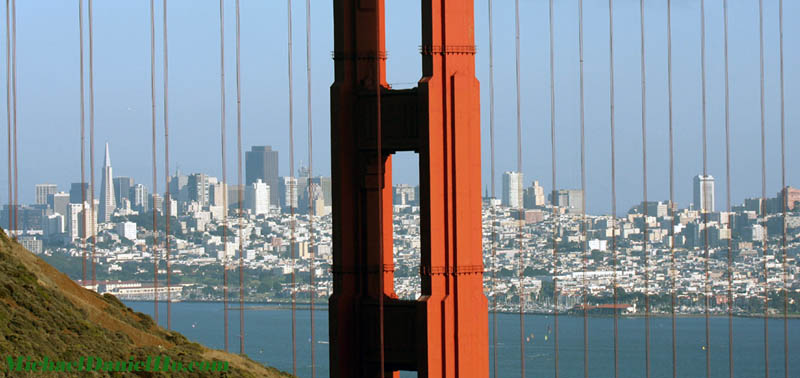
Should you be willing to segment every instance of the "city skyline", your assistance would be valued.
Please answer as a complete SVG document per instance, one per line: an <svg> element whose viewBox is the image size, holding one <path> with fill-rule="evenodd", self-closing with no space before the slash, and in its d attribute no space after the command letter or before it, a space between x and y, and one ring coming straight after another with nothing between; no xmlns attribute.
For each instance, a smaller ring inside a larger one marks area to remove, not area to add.
<svg viewBox="0 0 800 378"><path fill-rule="evenodd" d="M30 2L19 2L19 111L20 189L50 180L59 183L76 182L79 175L77 16L69 3L42 7ZM95 11L96 141L108 140L115 149L115 170L141 183L152 181L149 161L150 129L147 4L97 4ZM220 177L218 50L217 43L196 43L200 40L218 40L218 5L170 1L171 43L170 75L171 171L201 171ZM270 145L281 151L288 151L286 77L271 72L286 72L286 59L271 59L286 54L285 4L244 2L242 23L243 145ZM732 202L760 194L758 79L757 30L753 4L732 3L730 7L732 51L731 90ZM675 150L676 202L692 202L692 187L682 184L701 171L700 140L699 5L676 2L673 12L674 32ZM586 47L587 212L610 213L608 102L607 10L603 4L586 3ZM521 6L522 81L523 173L551 191L549 120L546 45L532 36L546 32L546 4L523 2ZM632 22L617 24L617 162L618 212L636 204L641 198L640 84L638 78L638 32ZM579 188L577 100L577 29L574 25L575 3L556 4L556 96L557 188ZM645 10L651 21L647 27L649 157L648 198L668 198L666 89L664 4L647 2ZM322 2L312 15L312 92L315 172L329 176L329 87L332 81L330 21L331 4ZM724 149L721 24L721 4L709 3L707 8L708 52L708 173L717 177L719 198L724 198ZM497 6L495 38L496 146L512 145L515 132L513 54L514 50L513 9ZM387 3L387 47L392 53L387 61L387 80L396 87L410 87L419 79L419 29L407 26L419 23L418 7ZM766 22L767 192L775 192L780 185L778 144L776 22ZM487 30L486 17L476 18L477 76L481 84L482 188L490 186ZM304 72L295 71L295 166L307 159ZM798 122L796 82L800 76L800 65L786 65L787 141L800 139L795 127ZM395 181L416 184L416 158L406 153L394 157ZM786 62L798 61L800 25L786 24ZM787 185L800 186L798 169L793 162L800 161L800 149L787 149ZM235 171L234 110L228 109L229 179ZM514 149L499 148L495 170L499 173L516 167ZM639 11L633 4L618 3L618 17L636 19ZM294 5L296 35L303 35L303 2ZM163 138L157 139L158 183L163 183ZM774 2L765 2L765 19L774 20L777 10ZM306 66L301 45L294 47L296 64ZM786 2L785 13L800 12L800 2ZM20 201L33 202L33 192L20 190ZM283 158L279 167L280 175L287 175L289 159ZM97 144L95 167L102 167L101 149ZM0 195L7 197L4 175L0 179ZM475 9L485 13L486 3L476 0ZM229 79L228 97L233 97L233 82ZM35 148L49 154L24 153ZM498 173L496 185L499 194L502 179ZM54 28L64 32L41 34ZM156 119L163 119L159 104Z"/></svg>

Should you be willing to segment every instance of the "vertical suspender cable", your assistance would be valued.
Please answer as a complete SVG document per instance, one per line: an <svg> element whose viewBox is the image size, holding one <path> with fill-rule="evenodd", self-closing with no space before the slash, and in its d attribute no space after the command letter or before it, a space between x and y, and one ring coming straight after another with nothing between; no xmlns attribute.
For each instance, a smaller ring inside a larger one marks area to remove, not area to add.
<svg viewBox="0 0 800 378"><path fill-rule="evenodd" d="M16 4L16 0L12 0L12 42L11 46L12 64L12 91L13 113L13 179L14 183L13 196L14 222L15 240L19 233L18 214L19 210L18 187L18 162L17 131L17 80L17 73L16 34L16 17L17 11Z"/></svg>
<svg viewBox="0 0 800 378"><path fill-rule="evenodd" d="M309 236L309 262L310 304L310 344L311 366L311 377L315 378L316 374L315 358L314 307L314 302L316 297L315 282L315 267L314 262L315 258L314 243L314 217L316 213L314 206L314 192L312 183L313 171L313 156L312 103L311 58L311 4L310 0L306 0L306 62L307 84L307 110L308 138L308 159L309 163L307 180L308 198Z"/></svg>
<svg viewBox="0 0 800 378"><path fill-rule="evenodd" d="M96 262L95 258L96 248L97 221L94 203L94 109L94 94L93 71L93 0L88 0L88 22L89 44L89 83L90 141L90 201L89 205L90 211L90 220L92 243L91 257L92 269L92 285L96 289ZM88 226L84 224L84 229Z"/></svg>
<svg viewBox="0 0 800 378"><path fill-rule="evenodd" d="M221 152L223 195L223 226L222 233L223 255L223 300L224 334L224 348L227 353L229 349L228 320L228 253L227 234L229 230L228 218L229 204L227 185L226 140L226 110L225 79L225 50L224 43L225 39L224 26L224 0L220 0L220 82L221 144Z"/></svg>
<svg viewBox="0 0 800 378"><path fill-rule="evenodd" d="M724 20L724 49L725 71L725 123L726 145L726 210L728 213L728 228L732 229L731 203L730 166L730 113L728 55L728 0L723 0ZM733 290L732 279L733 272L732 239L728 238L727 254L728 308L729 374L730 378L734 377L733 336Z"/></svg>
<svg viewBox="0 0 800 378"><path fill-rule="evenodd" d="M497 266L496 261L496 231L495 224L496 216L496 210L492 203L495 197L495 152L494 129L494 75L493 52L493 7L492 0L488 0L489 44L489 79L490 101L489 113L490 131L491 189L491 196L489 204L491 214L490 218L491 222L491 247L492 265L491 272L492 312L492 347L493 352L492 359L493 373L492 377L497 378L497 312L496 273Z"/></svg>
<svg viewBox="0 0 800 378"><path fill-rule="evenodd" d="M171 331L171 278L170 245L170 234L171 212L172 203L169 185L169 143L168 102L168 62L167 5L167 0L163 0L163 62L164 92L163 96L164 106L164 123L165 173L164 171L166 192L164 204L166 205L165 214L165 254L166 266L167 302L167 328Z"/></svg>
<svg viewBox="0 0 800 378"><path fill-rule="evenodd" d="M645 38L645 15L644 0L640 0L640 27L641 71L641 122L642 144L642 161L643 173L642 180L643 202L643 248L644 278L645 292L644 296L645 318L645 357L646 377L650 378L650 320L649 265L648 236L647 181L647 116L646 112L647 108L646 87L646 61Z"/></svg>
<svg viewBox="0 0 800 378"><path fill-rule="evenodd" d="M519 0L515 0L515 42L516 76L516 115L517 137L517 171L521 176L522 170L522 158L521 143L522 137L521 118L521 114L520 61L520 34L519 11ZM521 214L517 214L518 220L518 233L519 263L518 269L519 289L519 315L520 329L519 333L520 339L520 351L521 377L525 378L525 337L524 318L525 296L523 276L524 269L523 264L522 227ZM521 211L521 206L518 205L513 211Z"/></svg>
<svg viewBox="0 0 800 378"><path fill-rule="evenodd" d="M780 63L781 119L781 152L782 184L783 198L781 199L783 216L782 221L782 265L783 293L784 301L783 305L784 351L784 367L785 377L789 378L789 354L788 331L788 289L787 236L787 225L788 189L786 185L785 139L785 100L784 67L783 32L783 0L779 0L779 35Z"/></svg>
<svg viewBox="0 0 800 378"><path fill-rule="evenodd" d="M671 285L670 298L671 296L671 314L672 348L672 374L673 378L677 378L676 317L675 307L676 293L676 275L675 252L674 246L675 242L674 227L675 229L674 170L673 119L673 99L672 76L672 33L671 0L667 0L667 15L668 65L668 89L669 137L669 192L670 197L668 210L671 220L669 233L670 241L670 258L671 260L669 274Z"/></svg>
<svg viewBox="0 0 800 378"><path fill-rule="evenodd" d="M763 0L759 0L759 32L760 70L760 118L761 140L761 185L762 189L761 206L761 215L762 228L764 233L763 240L763 263L764 285L764 348L765 370L765 377L769 377L769 346L768 323L769 301L768 267L767 263L768 243L766 192L766 156L765 105L765 89L764 46L763 4Z"/></svg>
<svg viewBox="0 0 800 378"><path fill-rule="evenodd" d="M13 191L12 144L11 140L12 136L11 105L11 59L10 48L11 44L10 39L10 0L6 0L6 72L7 116L8 138L8 147L7 151L8 157L8 206L7 210L8 222L8 229L9 237L13 237L10 230L13 230ZM85 282L85 253L84 256L84 275L83 279Z"/></svg>
<svg viewBox="0 0 800 378"><path fill-rule="evenodd" d="M155 76L155 11L154 0L150 0L150 72L151 96L151 115L152 137L152 174L153 194L157 194L157 171L156 138L156 99ZM154 302L154 319L158 324L158 267L159 263L158 244L157 210L155 201L152 201L153 233L152 250L154 267L154 290L153 294Z"/></svg>
<svg viewBox="0 0 800 378"><path fill-rule="evenodd" d="M236 81L237 103L237 164L238 186L238 228L239 246L239 310L240 332L239 340L240 346L240 354L244 354L244 288L243 284L244 278L243 249L243 216L243 200L244 186L242 180L242 134L241 99L240 48L240 1L236 0L235 5L236 22L235 20L236 31L235 35L236 39L236 47L235 51L236 57Z"/></svg>
<svg viewBox="0 0 800 378"><path fill-rule="evenodd" d="M291 312L292 316L291 321L292 359L292 374L297 376L296 365L296 299L295 254L295 208L294 203L296 184L294 180L294 146L293 123L293 63L292 54L293 50L292 45L292 0L287 0L288 42L288 104L289 108L288 112L289 128L289 184L290 198L289 202L290 212L290 254L292 266L291 269Z"/></svg>
<svg viewBox="0 0 800 378"><path fill-rule="evenodd" d="M706 362L705 367L706 377L710 377L710 342L709 319L709 266L708 261L709 257L708 222L708 212L714 210L705 208L705 193L700 197L700 204L695 204L702 213L703 219L704 259L704 295L705 335L705 358ZM707 109L706 86L706 51L705 11L704 0L701 0L701 59L702 93L702 149L703 179L707 178ZM705 185L704 181L700 181L701 189Z"/></svg>
<svg viewBox="0 0 800 378"><path fill-rule="evenodd" d="M588 286L587 273L588 267L587 244L588 226L586 214L586 180L585 115L584 80L584 46L583 23L583 0L578 0L579 24L579 64L580 102L579 106L580 118L581 172L581 190L583 194L581 198L582 255L583 285L583 337L584 359L584 377L588 378L589 374L589 355L588 336L589 332L588 313Z"/></svg>
<svg viewBox="0 0 800 378"><path fill-rule="evenodd" d="M80 40L79 44L80 64L80 134L81 178L80 182L81 198L81 221L84 226L82 229L81 243L82 255L82 285L86 285L87 275L86 263L87 256L86 233L86 196L84 183L85 179L85 99L84 60L83 15L83 0L78 0L79 18L79 36ZM9 140L9 163L10 165L10 138ZM9 179L9 189L12 182ZM11 170L9 165L9 178ZM9 190L9 198L11 194L11 190Z"/></svg>
<svg viewBox="0 0 800 378"><path fill-rule="evenodd" d="M614 378L618 377L619 366L618 361L618 311L617 306L618 302L617 291L617 250L616 233L617 228L616 187L615 144L615 83L614 76L615 72L614 63L613 10L613 0L609 0L609 52L610 66L609 70L610 76L610 114L611 154L610 158L611 164L611 194L612 228L612 258L613 270L612 274L613 304L613 331L614 335L613 339L614 359Z"/></svg>
<svg viewBox="0 0 800 378"><path fill-rule="evenodd" d="M549 46L550 80L550 110L551 144L552 182L553 198L556 199L556 138L555 129L556 125L555 90L555 71L554 58L555 54L554 41L554 0L550 0L549 5ZM560 219L557 208L553 205L553 280L554 284L553 293L554 326L554 365L555 377L558 378L559 374L559 327L558 308L559 292L557 276L558 274L558 245L557 236L559 232L560 224ZM521 213L519 215L521 224L523 219L522 209L520 209Z"/></svg>
<svg viewBox="0 0 800 378"><path fill-rule="evenodd" d="M384 283L383 274L384 270L383 227L383 197L382 199L384 180L382 142L382 83L381 60L383 56L381 49L382 26L379 15L383 14L384 10L380 7L382 2L376 1L375 33L376 39L375 44L375 57L376 75L375 79L376 101L376 139L377 149L376 153L377 177L377 190L378 226L379 224L378 241L379 265L377 271L379 286L378 304L379 310L379 345L380 349L379 360L380 377L384 378L385 374L384 321Z"/></svg>

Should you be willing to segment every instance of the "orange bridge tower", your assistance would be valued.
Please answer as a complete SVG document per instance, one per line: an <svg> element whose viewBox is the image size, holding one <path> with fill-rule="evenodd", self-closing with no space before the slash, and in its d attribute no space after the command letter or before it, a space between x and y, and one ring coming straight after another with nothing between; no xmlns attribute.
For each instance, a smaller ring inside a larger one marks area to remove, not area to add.
<svg viewBox="0 0 800 378"><path fill-rule="evenodd" d="M335 81L331 88L331 134L333 202L333 292L329 303L331 378L380 377L381 355L379 299L383 295L384 311L383 361L386 377L397 377L397 370L417 371L420 377L489 377L487 301L483 291L479 85L475 75L474 15L473 0L422 0L421 78L414 89L393 90L385 81L384 0L334 0ZM393 290L392 153L411 150L419 154L421 257L419 272L421 279L421 297L416 300L399 300ZM382 158L378 159L378 84L380 92Z"/></svg>

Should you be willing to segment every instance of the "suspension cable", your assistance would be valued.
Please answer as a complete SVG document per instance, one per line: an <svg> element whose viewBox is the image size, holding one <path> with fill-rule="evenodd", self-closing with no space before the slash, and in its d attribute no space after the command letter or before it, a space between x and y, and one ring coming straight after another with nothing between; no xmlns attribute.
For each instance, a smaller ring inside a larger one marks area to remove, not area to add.
<svg viewBox="0 0 800 378"><path fill-rule="evenodd" d="M675 239L675 219L674 176L674 164L673 117L672 52L672 31L671 4L672 0L667 0L667 18L668 62L668 92L669 136L669 192L670 197L668 210L671 221L669 234L670 240L670 273L671 289L670 293L671 301L672 360L672 374L673 378L677 378L677 354L676 321L675 303L676 299L676 283Z"/></svg>
<svg viewBox="0 0 800 378"><path fill-rule="evenodd" d="M647 124L646 69L645 30L645 15L644 0L640 0L640 38L641 60L641 124L642 146L642 166L643 170L642 181L643 203L643 252L645 292L644 296L645 318L645 357L646 377L650 378L650 310L649 275L648 236L647 173Z"/></svg>
<svg viewBox="0 0 800 378"><path fill-rule="evenodd" d="M579 75L580 91L580 135L581 157L580 163L581 167L581 216L582 238L583 302L583 329L584 377L588 378L589 374L589 341L588 302L588 295L589 297L587 276L588 268L587 243L588 229L588 223L586 213L586 169L585 128L585 107L584 84L584 42L583 19L583 0L578 0L578 8L579 18L578 22L579 36L579 65L580 71Z"/></svg>
<svg viewBox="0 0 800 378"><path fill-rule="evenodd" d="M244 278L243 249L244 238L243 231L243 200L244 186L242 181L242 128L241 105L241 85L240 54L240 1L236 0L235 4L236 22L235 20L236 31L235 35L236 39L236 81L237 103L237 154L238 188L238 205L239 269L239 315L240 335L239 339L240 347L240 354L244 354L244 288L243 284Z"/></svg>
<svg viewBox="0 0 800 378"><path fill-rule="evenodd" d="M759 0L759 32L760 70L760 119L761 141L761 185L762 189L761 206L761 218L763 233L763 262L764 284L764 348L765 370L765 377L769 377L769 337L768 330L769 296L768 269L767 259L768 247L767 213L766 198L766 161L765 98L765 79L764 56L764 36L763 13L763 0Z"/></svg>
<svg viewBox="0 0 800 378"><path fill-rule="evenodd" d="M228 318L228 252L227 235L229 226L228 221L229 202L227 186L226 139L226 106L225 83L225 59L224 6L224 0L220 0L219 4L220 8L219 14L220 22L220 104L221 148L222 181L223 193L223 224L222 233L223 255L223 296L224 348L227 353L229 349Z"/></svg>
<svg viewBox="0 0 800 378"><path fill-rule="evenodd" d="M156 102L155 57L155 11L154 0L150 0L150 73L151 95L151 114L152 136L152 176L153 194L157 194L157 174L156 133ZM155 201L152 201L153 216L153 229L152 242L154 278L154 291L153 296L154 300L154 319L158 325L158 271L159 261L158 242L157 209Z"/></svg>
<svg viewBox="0 0 800 378"><path fill-rule="evenodd" d="M8 209L7 213L8 219L8 236L13 238L12 229L13 231L13 191L12 144L11 140L12 136L11 105L11 57L10 48L11 44L10 39L10 0L6 0L6 87L8 142L8 147L7 151L8 157ZM84 253L84 282L85 280L85 251Z"/></svg>
<svg viewBox="0 0 800 378"><path fill-rule="evenodd" d="M310 305L310 346L311 368L311 377L315 378L316 374L315 355L315 348L314 317L316 292L315 287L315 267L314 263L315 259L314 242L314 217L316 213L314 206L314 192L312 183L313 171L313 153L312 105L311 46L311 4L310 0L306 0L306 62L307 84L307 103L308 145L308 159L309 163L307 175L309 234L309 261Z"/></svg>
<svg viewBox="0 0 800 378"><path fill-rule="evenodd" d="M168 102L168 62L167 5L167 0L163 0L163 58L164 96L163 100L164 104L164 117L165 179L166 192L165 197L165 248L166 270L167 298L167 329L171 331L171 273L170 250L170 234L171 212L172 204L169 183L169 143Z"/></svg>
<svg viewBox="0 0 800 378"><path fill-rule="evenodd" d="M292 43L293 39L292 34L292 0L287 0L288 42L288 100L289 140L289 185L290 198L289 202L290 212L290 255L292 264L291 271L291 312L292 316L291 321L292 357L292 374L297 376L296 334L296 299L295 250L295 207L294 203L296 184L294 177L294 136L293 125L294 121L293 112L293 70Z"/></svg>
<svg viewBox="0 0 800 378"><path fill-rule="evenodd" d="M708 213L714 209L706 208L705 199L705 182L708 178L707 165L707 106L706 83L706 39L705 16L705 1L701 0L701 59L702 93L702 125L701 129L702 135L702 179L699 183L702 195L699 201L700 203L694 205L699 207L703 217L704 265L704 289L703 293L704 303L705 337L705 367L706 378L710 377L711 371L710 362L710 336L709 313L709 283L710 279L709 270L709 266Z"/></svg>
<svg viewBox="0 0 800 378"><path fill-rule="evenodd" d="M92 281L92 285L97 291L96 282L96 251L97 221L94 200L94 115L94 94L93 71L93 0L88 0L88 22L89 44L89 89L90 147L90 220L92 241L91 245ZM85 223L83 228L86 229Z"/></svg>
<svg viewBox="0 0 800 378"><path fill-rule="evenodd" d="M555 54L554 31L554 0L549 0L549 41L550 85L550 110L551 144L552 182L553 198L556 199L556 131L555 82L555 69L554 58ZM558 213L557 207L553 206L553 283L554 281L553 294L554 326L554 363L555 377L558 378L559 374L559 317L558 302L559 298L558 279L558 244L557 237L560 226L560 217ZM523 215L521 212L520 217L520 224L522 224ZM521 153L519 157L521 160Z"/></svg>
<svg viewBox="0 0 800 378"><path fill-rule="evenodd" d="M87 277L87 260L88 248L86 244L86 206L85 169L85 101L84 59L83 14L83 0L78 0L79 16L79 36L80 40L79 44L80 62L80 158L81 181L80 179L81 201L81 210L82 234L81 238L82 260L82 285L86 285ZM9 158L10 156L10 138L9 140ZM11 172L9 168L9 177ZM11 184L9 180L9 189ZM9 199L11 194L9 190Z"/></svg>
<svg viewBox="0 0 800 378"><path fill-rule="evenodd" d="M497 267L496 258L496 230L495 226L496 214L496 210L492 203L495 197L495 159L494 120L494 103L495 99L494 86L494 70L493 31L493 4L492 0L488 0L489 54L489 78L490 100L489 114L490 130L491 188L491 196L489 202L491 225L491 254L492 258L491 279L490 277L492 292L492 339L493 353L492 358L493 374L493 378L497 378L497 312L496 271Z"/></svg>
<svg viewBox="0 0 800 378"><path fill-rule="evenodd" d="M610 66L609 73L610 79L609 83L610 91L610 124L611 154L610 158L611 162L611 188L612 234L612 263L613 267L612 271L613 305L613 325L614 336L613 340L614 358L614 377L617 378L619 373L618 352L618 346L619 342L618 333L618 318L619 316L617 307L618 303L617 289L618 285L617 278L617 243L616 239L617 225L616 192L615 136L615 79L614 54L613 19L613 0L609 0L609 52Z"/></svg>
<svg viewBox="0 0 800 378"><path fill-rule="evenodd" d="M19 210L18 185L18 150L17 141L18 137L17 130L17 109L17 59L16 48L17 44L16 27L16 15L17 13L16 0L12 0L12 40L11 51L12 59L12 91L13 113L13 175L14 187L13 191L14 225L14 239L16 240L19 234L18 214Z"/></svg>
<svg viewBox="0 0 800 378"><path fill-rule="evenodd" d="M783 302L784 360L784 367L785 377L789 378L789 353L788 330L788 289L787 236L787 225L788 189L786 185L785 136L785 92L784 77L783 20L783 0L779 0L779 31L780 67L781 113L781 145L782 189L783 193L782 204L783 217L782 222L782 271L784 304Z"/></svg>
<svg viewBox="0 0 800 378"><path fill-rule="evenodd" d="M515 48L516 70L516 115L517 137L517 174L522 175L522 155L521 142L522 138L521 117L521 96L520 73L521 66L520 61L520 34L519 11L519 0L515 0ZM520 346L521 377L525 377L525 337L524 318L525 296L523 274L523 267L524 263L523 256L523 243L521 214L517 214L517 233L519 253L518 260L519 300ZM521 212L521 207L519 203L513 211Z"/></svg>
<svg viewBox="0 0 800 378"><path fill-rule="evenodd" d="M723 0L724 20L724 49L725 71L725 123L726 145L726 210L728 213L728 228L732 230L731 201L731 194L730 143L730 112L728 50L728 0ZM730 237L728 239L727 261L728 297L728 309L729 375L730 378L734 378L733 335L733 272L732 241Z"/></svg>

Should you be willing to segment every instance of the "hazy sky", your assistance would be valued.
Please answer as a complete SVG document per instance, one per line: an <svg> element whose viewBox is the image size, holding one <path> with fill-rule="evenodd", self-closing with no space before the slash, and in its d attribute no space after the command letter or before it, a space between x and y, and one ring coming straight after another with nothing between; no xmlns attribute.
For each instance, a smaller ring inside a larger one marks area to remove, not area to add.
<svg viewBox="0 0 800 378"><path fill-rule="evenodd" d="M19 162L20 201L32 203L35 183L57 183L62 191L79 179L79 93L78 10L76 1L19 1L17 14ZM109 141L115 176L126 175L151 187L149 1L94 0L95 157L95 182L99 189L103 142ZM171 171L204 172L220 176L219 2L211 0L169 0L169 102ZM241 0L241 58L243 146L270 144L280 151L281 174L288 174L288 110L286 1ZM761 194L758 0L731 0L729 11L733 203ZM701 172L700 0L673 0L674 107L676 198L682 207L692 201L691 177ZM523 166L527 186L536 178L548 191L552 188L550 126L548 0L521 0ZM639 0L615 0L615 28L618 206L622 212L642 199L642 179ZM610 210L608 1L584 0L585 74L588 210L594 214ZM555 1L557 188L579 188L578 47L577 0ZM668 199L666 0L646 0L647 113L649 200ZM494 6L497 163L497 194L502 172L516 168L514 28L513 1L496 1ZM313 0L311 41L314 173L330 174L329 87L333 80L332 1ZM709 0L707 6L708 172L717 178L717 209L725 208L724 89L722 0ZM420 10L418 1L386 0L387 16L388 82L410 88L420 77ZM765 37L767 157L767 194L773 197L780 187L780 104L778 32L778 0L765 0ZM785 50L787 183L800 186L798 111L800 71L800 26L792 21L800 12L800 1L785 0ZM296 168L307 161L305 2L293 0ZM489 185L488 27L487 0L476 1L477 74L482 86L483 169L484 185ZM234 34L234 0L226 1L226 57L229 182L236 182ZM163 163L161 5L157 0L157 53L159 190L164 190ZM404 154L396 160L395 182L417 183L417 169L414 155ZM0 175L0 197L7 198L6 174Z"/></svg>

